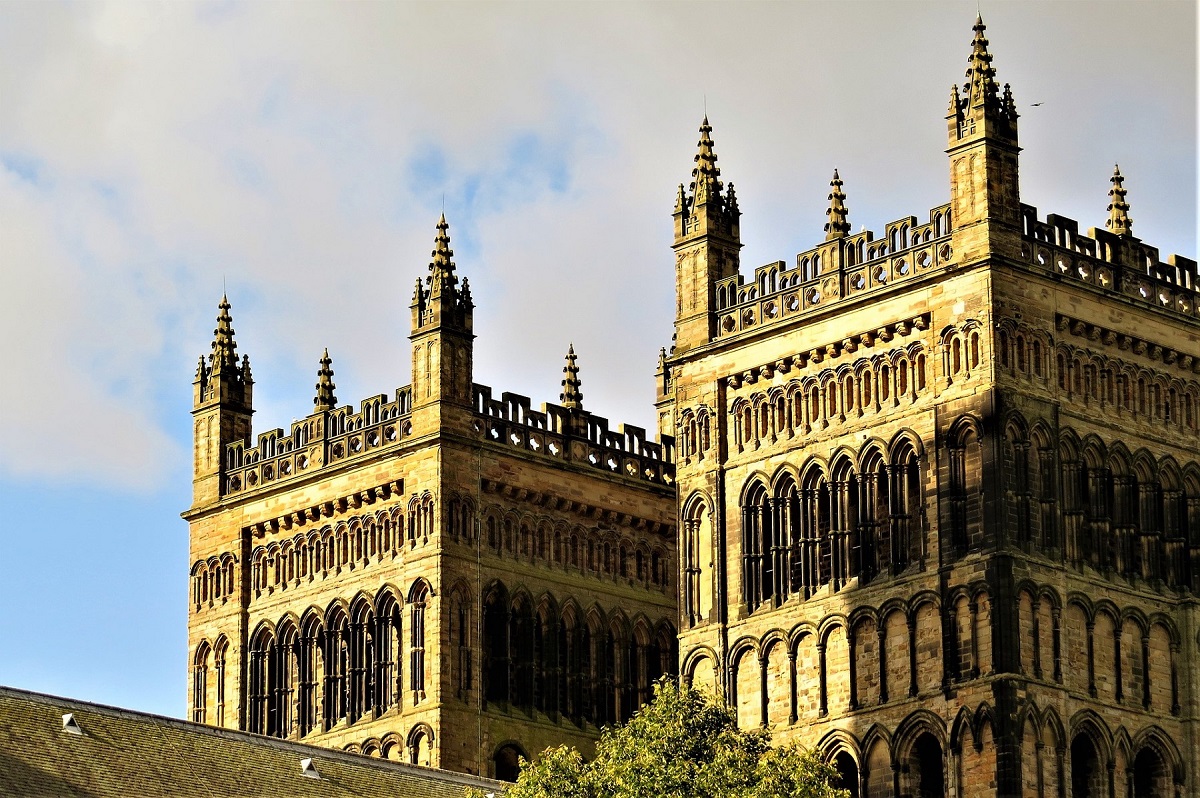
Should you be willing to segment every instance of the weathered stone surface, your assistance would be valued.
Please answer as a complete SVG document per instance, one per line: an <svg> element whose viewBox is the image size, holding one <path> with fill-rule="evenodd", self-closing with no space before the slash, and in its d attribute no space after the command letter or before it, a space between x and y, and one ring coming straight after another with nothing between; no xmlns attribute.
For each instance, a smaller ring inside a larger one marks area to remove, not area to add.
<svg viewBox="0 0 1200 798"><path fill-rule="evenodd" d="M610 431L606 420L583 410L576 369L570 402L534 410L526 398L508 394L494 400L489 388L471 382L471 300L465 281L459 285L443 218L428 278L413 297L413 382L395 394L363 400L359 412L332 406L333 376L327 354L322 357L314 412L291 427L251 438L249 389L202 366L197 380L196 489L189 520L193 567L189 628L192 678L189 693L193 720L470 773L511 776L517 753L527 756L565 742L589 751L602 725L623 719L648 698L652 679L675 670L676 564L672 442L653 443L636 427Z"/></svg>
<svg viewBox="0 0 1200 798"><path fill-rule="evenodd" d="M778 739L824 749L857 795L1057 796L1064 794L1196 795L1199 758L1195 595L1200 587L1200 388L1191 365L1200 353L1196 264L1180 257L1160 263L1157 251L1132 236L1123 187L1109 229L1080 234L1076 222L1051 215L1044 223L1018 196L1017 106L996 82L980 21L964 90L953 90L948 122L951 200L921 224L913 216L888 224L881 239L866 231L851 235L838 174L824 242L786 262L767 263L748 277L715 269L741 247L736 228L714 226L685 193L675 207L678 308L675 346L663 359L658 407L661 431L679 439L682 677L726 695L744 726L767 725Z"/></svg>

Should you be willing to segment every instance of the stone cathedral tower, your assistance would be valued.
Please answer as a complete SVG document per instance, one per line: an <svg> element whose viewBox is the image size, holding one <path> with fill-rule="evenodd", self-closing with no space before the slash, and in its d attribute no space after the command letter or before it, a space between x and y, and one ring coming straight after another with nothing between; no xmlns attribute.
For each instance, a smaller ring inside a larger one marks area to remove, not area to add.
<svg viewBox="0 0 1200 798"><path fill-rule="evenodd" d="M998 86L982 20L977 20L964 84L951 90L948 113L949 201L922 218L900 217L882 231L851 234L843 178L834 171L824 240L794 259L757 266L751 279L738 274L739 212L732 188L723 190L709 122L704 120L691 190L680 189L675 202L676 332L658 373L660 429L678 434L680 665L684 680L725 696L744 726L766 725L780 739L820 747L854 796L1200 796L1200 659L1197 654L1200 571L1200 299L1195 261L1160 253L1134 236L1123 176L1113 173L1107 227L1082 233L1076 222L1023 205L1018 188L1018 113L1012 90Z"/></svg>
<svg viewBox="0 0 1200 798"><path fill-rule="evenodd" d="M251 436L252 382L248 358L237 359L229 302L222 298L211 356L201 359L195 381L194 499L188 512L192 566L189 629L191 716L196 721L482 775L513 779L519 758L565 742L589 751L601 726L625 719L649 698L652 681L675 670L676 568L673 441L650 442L639 427L610 430L606 420L584 409L579 366L573 347L568 352L560 404L534 409L528 398L473 383L473 301L467 281L459 278L444 216L438 223L432 260L411 301L412 382L393 394L364 398L357 409L338 405L332 358L326 350L320 358L312 412L290 426Z"/></svg>

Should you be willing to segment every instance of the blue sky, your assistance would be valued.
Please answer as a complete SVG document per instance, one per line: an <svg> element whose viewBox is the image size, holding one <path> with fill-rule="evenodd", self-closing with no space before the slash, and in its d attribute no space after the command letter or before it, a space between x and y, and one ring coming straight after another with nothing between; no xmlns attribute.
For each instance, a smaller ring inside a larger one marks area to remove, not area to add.
<svg viewBox="0 0 1200 798"><path fill-rule="evenodd" d="M180 716L186 692L187 537L179 513L190 503L190 385L197 357L208 350L222 285L228 288L239 347L254 363L257 431L283 426L310 410L318 356L328 345L342 403L407 385L409 304L414 280L425 273L437 218L444 203L460 273L470 278L477 307L476 382L556 401L566 345L575 343L589 410L651 428L655 355L670 340L673 284L670 213L677 184L688 181L700 118L707 104L724 178L736 183L743 214L743 269L792 256L821 239L830 175L839 168L854 229L926 212L948 198L944 115L951 83L962 82L977 3L439 4L6 2L0 8L0 265L7 303L0 322L6 353L0 404L0 603L0 683ZM1189 2L991 2L982 5L1000 82L1010 82L1021 110L1021 198L1040 209L1102 227L1113 163L1122 165L1138 237L1164 251L1196 257L1196 4Z"/></svg>

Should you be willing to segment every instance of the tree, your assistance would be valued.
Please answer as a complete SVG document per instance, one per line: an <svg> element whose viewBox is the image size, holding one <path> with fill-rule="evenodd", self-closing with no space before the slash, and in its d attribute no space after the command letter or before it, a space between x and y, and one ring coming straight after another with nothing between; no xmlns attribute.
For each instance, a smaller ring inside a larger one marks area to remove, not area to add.
<svg viewBox="0 0 1200 798"><path fill-rule="evenodd" d="M740 731L730 710L697 691L678 687L666 678L655 686L655 699L623 726L603 729L594 760L586 763L579 752L566 746L547 749L535 763L524 763L518 781L505 791L505 798L847 798L850 793L832 786L838 773L813 752L791 746L771 747L767 730ZM482 793L474 792L472 798L482 798Z"/></svg>

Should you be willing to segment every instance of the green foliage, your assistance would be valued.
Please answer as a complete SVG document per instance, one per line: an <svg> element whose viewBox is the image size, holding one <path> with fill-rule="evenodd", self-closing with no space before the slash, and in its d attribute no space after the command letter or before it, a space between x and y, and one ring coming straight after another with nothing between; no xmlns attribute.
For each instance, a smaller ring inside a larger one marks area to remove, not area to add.
<svg viewBox="0 0 1200 798"><path fill-rule="evenodd" d="M831 787L837 772L813 753L792 746L772 748L766 730L740 731L731 712L695 690L677 688L669 679L655 686L655 699L623 726L604 729L593 760L586 763L578 752L565 746L546 750L534 764L524 763L518 781L504 792L506 798L848 798L849 792ZM482 798L482 793L472 792L473 798Z"/></svg>

